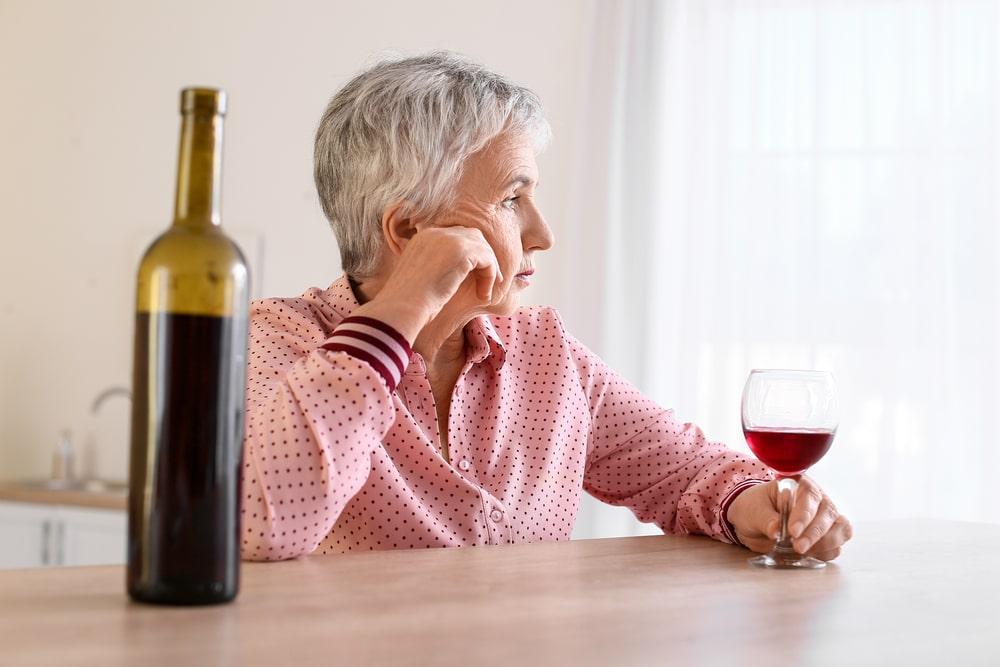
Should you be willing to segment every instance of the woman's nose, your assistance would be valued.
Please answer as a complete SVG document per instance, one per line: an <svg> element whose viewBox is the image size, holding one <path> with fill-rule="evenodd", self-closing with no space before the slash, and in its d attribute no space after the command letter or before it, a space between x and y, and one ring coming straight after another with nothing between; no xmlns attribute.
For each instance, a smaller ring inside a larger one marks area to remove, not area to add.
<svg viewBox="0 0 1000 667"><path fill-rule="evenodd" d="M524 239L523 244L525 249L540 250L546 250L552 247L554 240L554 236L552 231L541 212L536 209L523 237Z"/></svg>

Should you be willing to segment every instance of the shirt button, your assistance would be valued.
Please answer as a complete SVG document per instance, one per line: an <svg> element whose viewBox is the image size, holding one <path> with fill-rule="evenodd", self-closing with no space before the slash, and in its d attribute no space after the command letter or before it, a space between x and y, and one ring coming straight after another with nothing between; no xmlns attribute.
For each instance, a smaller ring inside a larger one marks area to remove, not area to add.
<svg viewBox="0 0 1000 667"><path fill-rule="evenodd" d="M464 471L468 471L470 469L471 465L468 460L462 459L459 463L459 468Z"/></svg>
<svg viewBox="0 0 1000 667"><path fill-rule="evenodd" d="M495 509L491 512L490 517L493 522L498 523L502 521L503 517L503 513L497 509Z"/></svg>

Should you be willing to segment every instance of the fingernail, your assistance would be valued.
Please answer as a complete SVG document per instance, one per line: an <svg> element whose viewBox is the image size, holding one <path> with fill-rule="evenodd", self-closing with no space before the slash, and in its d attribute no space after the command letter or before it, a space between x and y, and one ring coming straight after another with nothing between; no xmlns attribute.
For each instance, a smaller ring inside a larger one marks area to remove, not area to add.
<svg viewBox="0 0 1000 667"><path fill-rule="evenodd" d="M799 537L801 534L804 528L803 524L800 522L796 522L790 526L790 532L793 537Z"/></svg>

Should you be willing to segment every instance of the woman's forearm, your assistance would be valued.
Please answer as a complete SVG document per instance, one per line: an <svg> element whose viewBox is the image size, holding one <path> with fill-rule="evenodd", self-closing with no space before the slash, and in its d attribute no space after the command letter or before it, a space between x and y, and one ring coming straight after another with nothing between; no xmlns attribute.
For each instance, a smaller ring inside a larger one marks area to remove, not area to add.
<svg viewBox="0 0 1000 667"><path fill-rule="evenodd" d="M371 454L396 418L392 392L406 364L397 365L404 353L371 322L348 317L321 346L298 359L284 371L269 364L274 357L295 354L290 348L284 354L269 346L271 360L252 353L248 381L248 398L242 486L242 556L251 560L280 560L310 553L322 542L351 498L365 484L371 467ZM271 338L285 339L279 332L268 332Z"/></svg>

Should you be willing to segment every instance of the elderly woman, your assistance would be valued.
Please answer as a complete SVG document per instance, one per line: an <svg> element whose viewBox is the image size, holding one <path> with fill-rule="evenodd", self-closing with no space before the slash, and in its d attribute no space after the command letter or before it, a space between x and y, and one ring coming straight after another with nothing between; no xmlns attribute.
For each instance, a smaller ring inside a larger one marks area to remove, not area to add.
<svg viewBox="0 0 1000 667"><path fill-rule="evenodd" d="M554 238L533 197L539 181L535 156L548 140L549 129L535 94L473 63L445 52L379 64L354 78L333 98L321 120L315 142L315 178L321 203L338 239L344 275L326 289L312 288L296 298L269 298L252 304L243 491L243 557L254 560L288 559L305 553L519 543L569 539L584 489L604 502L630 508L638 518L671 533L699 533L765 553L777 535L776 485L763 465L706 438L696 426L682 423L623 379L568 333L555 309L544 307L518 308L519 298L531 282L536 254L551 247ZM836 558L852 529L819 488L804 478L789 522L796 550L826 560Z"/></svg>

